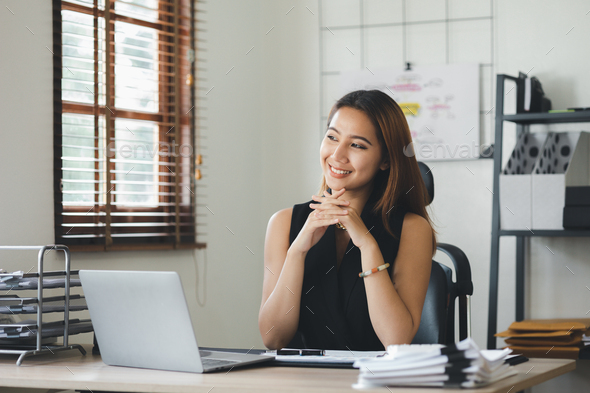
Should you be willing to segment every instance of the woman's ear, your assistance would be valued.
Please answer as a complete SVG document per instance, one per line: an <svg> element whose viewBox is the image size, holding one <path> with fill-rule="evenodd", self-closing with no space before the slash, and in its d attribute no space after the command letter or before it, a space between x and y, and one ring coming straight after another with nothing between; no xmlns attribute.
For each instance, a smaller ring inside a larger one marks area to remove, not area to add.
<svg viewBox="0 0 590 393"><path fill-rule="evenodd" d="M389 168L390 164L388 160L384 160L380 166L380 170L385 170Z"/></svg>

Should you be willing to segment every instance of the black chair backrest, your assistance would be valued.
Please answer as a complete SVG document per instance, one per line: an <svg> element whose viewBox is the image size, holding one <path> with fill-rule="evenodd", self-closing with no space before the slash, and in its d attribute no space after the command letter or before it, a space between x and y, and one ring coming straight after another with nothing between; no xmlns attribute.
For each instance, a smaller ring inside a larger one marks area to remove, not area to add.
<svg viewBox="0 0 590 393"><path fill-rule="evenodd" d="M433 175L431 169L427 165L422 162L418 162L418 164L427 193L426 200L426 205L429 205L432 201L434 197L434 184Z"/></svg>
<svg viewBox="0 0 590 393"><path fill-rule="evenodd" d="M425 344L430 343L449 344L455 342L455 299L459 296L459 315L460 329L459 336L461 340L467 337L467 295L473 294L473 287L469 262L464 253L458 248L449 244L439 243L437 249L447 254L455 266L456 281L452 281L452 270L447 266L433 260L430 280L421 317L419 329L412 342L416 344ZM434 197L434 184L432 172L426 164L418 162L427 193L425 197L427 204L431 203Z"/></svg>
<svg viewBox="0 0 590 393"><path fill-rule="evenodd" d="M449 292L449 281L452 281L452 272L450 268L435 261L432 261L432 267L430 279L422 314L419 329L412 342L415 344L438 343L446 343L447 339L447 324L448 308L450 299Z"/></svg>

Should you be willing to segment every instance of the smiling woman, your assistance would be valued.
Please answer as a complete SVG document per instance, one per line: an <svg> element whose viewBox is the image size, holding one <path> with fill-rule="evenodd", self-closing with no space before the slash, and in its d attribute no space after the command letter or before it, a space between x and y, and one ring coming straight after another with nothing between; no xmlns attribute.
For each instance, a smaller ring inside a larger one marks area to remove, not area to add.
<svg viewBox="0 0 590 393"><path fill-rule="evenodd" d="M400 107L385 93L375 90L350 92L335 104L329 115L326 134L320 149L320 161L323 177L319 195L312 196L312 200L278 212L269 220L265 245L265 267L262 300L259 316L259 328L264 344L270 348L292 347L354 350L381 350L392 344L410 343L417 331L430 275L431 259L436 246L435 234L426 210L424 186L415 157L404 156L403 150L411 141L408 125Z"/></svg>
<svg viewBox="0 0 590 393"><path fill-rule="evenodd" d="M379 171L383 171L389 167L389 161L385 159L382 149L378 140L376 131L369 117L362 111L349 107L342 107L333 114L327 132L320 149L320 157L325 181L330 181L330 189L339 190L345 187L348 196L371 188L375 177Z"/></svg>

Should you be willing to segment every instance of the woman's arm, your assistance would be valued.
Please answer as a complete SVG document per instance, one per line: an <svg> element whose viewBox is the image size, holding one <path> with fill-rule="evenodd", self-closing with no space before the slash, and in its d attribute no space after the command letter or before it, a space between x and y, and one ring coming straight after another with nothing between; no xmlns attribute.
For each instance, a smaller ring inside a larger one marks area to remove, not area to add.
<svg viewBox="0 0 590 393"><path fill-rule="evenodd" d="M299 319L299 311L303 278L305 254L296 252L289 253L289 236L292 208L282 210L272 215L267 228L264 255L264 275L262 301L259 313L259 329L265 346L271 349L281 348L288 344L296 332Z"/></svg>
<svg viewBox="0 0 590 393"><path fill-rule="evenodd" d="M410 343L418 330L422 311L430 276L432 253L432 231L430 226L424 218L412 213L407 213L404 219L398 252L391 277L384 272L370 275L364 278L370 318L375 332L386 349L388 345ZM375 239L371 236L372 240L363 245L361 249L361 257L364 272L385 263L381 252Z"/></svg>
<svg viewBox="0 0 590 393"><path fill-rule="evenodd" d="M259 328L264 344L271 349L281 348L287 345L296 333L298 327L305 258L310 248L317 243L324 234L328 226L332 225L340 220L336 218L322 218L315 212L310 213L298 235L290 246L289 242L292 208L279 211L270 219L267 230L265 244L264 262L265 266L261 307L259 313ZM330 210L335 217L347 214L339 208ZM338 201L339 206L347 206L348 202Z"/></svg>

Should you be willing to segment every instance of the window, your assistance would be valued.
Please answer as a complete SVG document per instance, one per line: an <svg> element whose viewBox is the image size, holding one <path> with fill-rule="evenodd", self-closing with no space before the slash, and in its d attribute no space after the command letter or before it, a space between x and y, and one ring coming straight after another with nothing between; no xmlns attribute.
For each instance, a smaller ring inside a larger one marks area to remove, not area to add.
<svg viewBox="0 0 590 393"><path fill-rule="evenodd" d="M192 0L54 0L54 102L55 112L54 147L55 231L56 243L65 244L74 250L101 250L204 247L196 242L195 205L195 180L200 177L200 156L194 147L195 101L194 77L195 73L195 10Z"/></svg>

